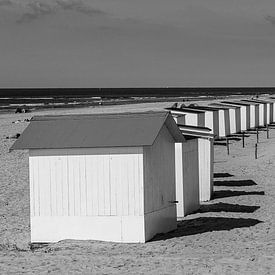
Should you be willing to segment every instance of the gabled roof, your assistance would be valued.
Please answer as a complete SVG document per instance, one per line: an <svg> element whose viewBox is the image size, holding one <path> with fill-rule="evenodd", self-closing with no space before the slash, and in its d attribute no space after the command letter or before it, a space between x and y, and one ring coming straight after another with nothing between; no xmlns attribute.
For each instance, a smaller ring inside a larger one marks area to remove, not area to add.
<svg viewBox="0 0 275 275"><path fill-rule="evenodd" d="M75 148L113 147L127 147L152 145L154 142L163 125L166 125L171 134L177 142L182 142L184 139L172 116L167 112L145 112L141 113L134 113L83 115L42 116L33 117L29 125L11 148L11 150L30 149L52 149Z"/></svg>

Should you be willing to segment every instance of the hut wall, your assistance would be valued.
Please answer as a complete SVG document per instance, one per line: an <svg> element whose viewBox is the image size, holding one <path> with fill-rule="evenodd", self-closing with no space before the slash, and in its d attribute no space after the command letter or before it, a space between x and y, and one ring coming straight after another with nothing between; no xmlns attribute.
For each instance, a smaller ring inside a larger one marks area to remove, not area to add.
<svg viewBox="0 0 275 275"><path fill-rule="evenodd" d="M219 137L224 137L226 136L225 123L225 114L224 110L220 110L218 111L219 113Z"/></svg>
<svg viewBox="0 0 275 275"><path fill-rule="evenodd" d="M236 124L236 133L242 132L241 131L241 108L235 108L235 112Z"/></svg>
<svg viewBox="0 0 275 275"><path fill-rule="evenodd" d="M143 147L126 147L124 148L101 148L46 150L30 150L30 179L31 235L31 242L51 242L66 239L89 239L125 242L144 242L144 217L143 162Z"/></svg>
<svg viewBox="0 0 275 275"><path fill-rule="evenodd" d="M231 108L233 109L229 109L229 113L230 129L230 134L235 134L237 132L236 129L236 114L235 109Z"/></svg>
<svg viewBox="0 0 275 275"><path fill-rule="evenodd" d="M176 160L176 200L178 201L177 208L177 217L181 218L197 210L200 206L199 201L199 172L198 149L198 139L193 139L187 141L183 143L176 143L176 152L175 156Z"/></svg>
<svg viewBox="0 0 275 275"><path fill-rule="evenodd" d="M227 110L224 110L225 122L225 134L226 136L230 135L231 132L230 127L230 118L229 109L225 109Z"/></svg>
<svg viewBox="0 0 275 275"><path fill-rule="evenodd" d="M185 123L186 125L195 126L199 126L198 123L198 114L196 113L186 113L185 119Z"/></svg>
<svg viewBox="0 0 275 275"><path fill-rule="evenodd" d="M198 144L199 166L199 183L200 197L200 201L208 201L211 199L213 192L213 174L214 152L213 141L209 139L198 138Z"/></svg>
<svg viewBox="0 0 275 275"><path fill-rule="evenodd" d="M271 104L270 103L266 103L266 121L267 119L266 123L269 124L270 124L271 120L270 119L271 115L270 117L271 105L270 107Z"/></svg>
<svg viewBox="0 0 275 275"><path fill-rule="evenodd" d="M164 233L176 229L176 206L175 202L176 198L175 175L175 145L173 137L170 134L166 126L163 126L157 138L152 146L144 146L144 192L145 228L145 239L148 240L158 233Z"/></svg>
<svg viewBox="0 0 275 275"><path fill-rule="evenodd" d="M264 109L264 104L260 103L259 106L259 126L264 126L266 122L265 110Z"/></svg>
<svg viewBox="0 0 275 275"><path fill-rule="evenodd" d="M248 129L247 124L247 110L246 106L241 106L241 131L246 131Z"/></svg>
<svg viewBox="0 0 275 275"><path fill-rule="evenodd" d="M205 113L205 127L209 127L207 128L211 129L211 132L209 133L213 134L214 132L214 125L213 112L207 111Z"/></svg>

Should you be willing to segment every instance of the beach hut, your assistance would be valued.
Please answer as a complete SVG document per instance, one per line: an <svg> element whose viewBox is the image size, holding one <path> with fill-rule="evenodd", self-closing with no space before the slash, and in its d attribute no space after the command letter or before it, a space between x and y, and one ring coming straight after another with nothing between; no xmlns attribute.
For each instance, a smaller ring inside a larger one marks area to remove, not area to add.
<svg viewBox="0 0 275 275"><path fill-rule="evenodd" d="M211 108L207 106L191 106L193 107L188 107L197 110L204 111L205 115L204 116L205 119L204 126L210 129L210 134L212 134L217 138L219 138L220 134L219 136L219 110L217 109ZM187 122L186 125L188 125Z"/></svg>
<svg viewBox="0 0 275 275"><path fill-rule="evenodd" d="M259 114L260 116L259 108L259 104L255 102L250 102L243 100L239 100L241 101L236 101L237 106L238 105L242 105L249 106L250 112L250 125L249 129L254 129L258 127L259 127L259 123L260 119Z"/></svg>
<svg viewBox="0 0 275 275"><path fill-rule="evenodd" d="M270 121L270 115L267 113L271 111L270 110L267 105L265 102L262 102L251 99L245 99L241 101L244 102L251 103L255 103L259 104L259 127L265 127L268 121L268 116ZM267 110L269 109L269 111Z"/></svg>
<svg viewBox="0 0 275 275"><path fill-rule="evenodd" d="M204 110L206 112L212 112L213 115L214 116L215 116L213 113L218 114L218 118L215 117L215 125L218 121L218 134L214 136L217 138L223 138L229 135L230 135L230 125L229 110L230 109L221 107L203 106L197 106L193 108L196 108L200 110ZM206 124L205 127L207 127Z"/></svg>
<svg viewBox="0 0 275 275"><path fill-rule="evenodd" d="M241 126L241 131L245 131L249 129L250 127L250 107L245 105L239 105L234 102L236 101L223 101L220 103L230 106L240 107Z"/></svg>
<svg viewBox="0 0 275 275"><path fill-rule="evenodd" d="M54 242L66 239L97 240L120 242L145 242L158 233L163 233L176 229L175 152L175 142L185 142L184 138L171 115L166 112L148 112L142 113L85 115L46 116L32 118L30 124L10 149L17 150L25 149L29 150L30 207L31 219L31 242ZM194 173L191 160L189 172ZM189 156L185 159L189 163Z"/></svg>
<svg viewBox="0 0 275 275"><path fill-rule="evenodd" d="M269 124L273 122L274 122L275 117L274 116L274 111L275 113L274 106L274 101L271 100L266 98L265 99L259 98L261 99L256 99L252 100L259 104L266 104L266 123Z"/></svg>
<svg viewBox="0 0 275 275"><path fill-rule="evenodd" d="M233 134L241 132L241 121L240 106L228 105L221 103L216 103L209 104L214 107L221 107L228 108L229 110L230 128L230 133Z"/></svg>
<svg viewBox="0 0 275 275"><path fill-rule="evenodd" d="M178 125L180 129L186 140L191 139L197 138L196 140L198 148L199 186L199 201L202 202L208 201L212 198L213 194L213 176L214 154L214 148L213 141L214 137L209 128L184 125ZM178 217L184 216L185 215L184 210L185 210L182 201L184 202L189 199L186 192L179 192L178 189L181 190L182 186L181 182L183 182L183 190L189 188L189 181L176 180L177 186L177 199L179 202L177 208Z"/></svg>
<svg viewBox="0 0 275 275"><path fill-rule="evenodd" d="M172 114L185 115L185 124L188 125L194 126L205 127L205 111L192 108L185 107L179 108L172 107L170 108L166 108L166 110L170 111Z"/></svg>

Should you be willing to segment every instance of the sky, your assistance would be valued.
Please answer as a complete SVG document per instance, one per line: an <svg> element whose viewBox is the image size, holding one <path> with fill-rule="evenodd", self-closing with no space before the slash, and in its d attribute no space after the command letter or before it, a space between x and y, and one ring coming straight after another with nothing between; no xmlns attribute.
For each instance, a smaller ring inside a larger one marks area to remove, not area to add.
<svg viewBox="0 0 275 275"><path fill-rule="evenodd" d="M202 87L275 86L275 0L269 0L69 0L0 0L0 88L41 87L175 87Z"/></svg>

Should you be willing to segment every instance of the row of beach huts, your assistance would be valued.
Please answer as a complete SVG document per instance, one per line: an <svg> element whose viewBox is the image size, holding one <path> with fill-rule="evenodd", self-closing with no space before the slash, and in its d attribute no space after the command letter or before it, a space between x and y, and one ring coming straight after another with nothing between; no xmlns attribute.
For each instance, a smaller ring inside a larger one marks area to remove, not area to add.
<svg viewBox="0 0 275 275"><path fill-rule="evenodd" d="M188 106L175 104L165 110L157 112L48 116L36 116L32 118L29 125L11 148L11 150L29 150L30 212L31 242L36 243L54 242L66 239L97 240L120 242L146 242L159 233L165 233L177 228L177 220L197 210L202 202L212 200L213 190L214 139L220 139L252 129L266 126L275 122L275 98L226 101L200 106L193 104Z"/></svg>

